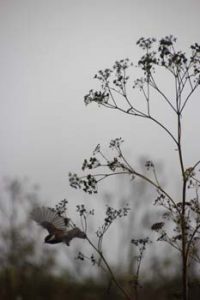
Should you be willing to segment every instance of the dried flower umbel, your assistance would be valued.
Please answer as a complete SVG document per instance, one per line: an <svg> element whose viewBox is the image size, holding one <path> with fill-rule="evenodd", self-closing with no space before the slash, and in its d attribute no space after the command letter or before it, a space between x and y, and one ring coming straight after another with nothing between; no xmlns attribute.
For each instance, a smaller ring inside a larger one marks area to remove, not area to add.
<svg viewBox="0 0 200 300"><path fill-rule="evenodd" d="M182 149L182 143L184 111L194 92L196 92L200 84L200 46L197 42L191 45L189 55L182 51L176 49L176 44L177 40L174 36L170 35L161 39L157 42L155 38L145 38L143 37L138 40L137 45L142 49L143 53L136 66L140 69L143 75L133 80L134 84L132 86L134 90L138 88L143 98L138 106L133 96L130 96L130 76L129 71L133 64L127 59L123 59L115 62L112 68L107 68L97 73L95 77L100 83L100 88L98 91L92 90L84 97L85 104L96 103L101 106L121 112L128 115L150 121L159 127L171 140L176 150L177 160L180 167L180 179L182 186L180 193L180 199L176 199L164 188L160 182L156 167L156 163L149 160L146 163L147 174L139 170L129 162L123 153L122 148L122 138L113 139L109 146L113 151L112 158L106 156L101 149L100 144L96 147L92 157L84 161L82 170L90 174L80 176L76 174L70 174L70 183L72 187L82 189L89 194L96 193L99 183L103 180L112 176L121 174L126 175L132 180L139 178L151 185L155 190L156 194L155 205L160 207L165 210L160 217L152 226L152 229L158 233L158 241L167 242L181 253L182 261L182 300L188 300L188 294L189 267L191 259L200 262L196 248L196 242L200 237L200 208L199 192L200 178L198 169L200 161L195 162L189 167L186 165ZM169 111L171 121L171 116L175 117L177 126L173 131L172 127L154 113L155 105L152 109L152 102L157 94L158 100L164 104L165 114ZM156 76L157 70L162 70L173 79L173 85L170 89L169 95L160 88L160 82ZM167 232L167 224L171 224L172 232ZM171 95L173 90L175 95ZM153 93L153 99L150 97Z"/></svg>

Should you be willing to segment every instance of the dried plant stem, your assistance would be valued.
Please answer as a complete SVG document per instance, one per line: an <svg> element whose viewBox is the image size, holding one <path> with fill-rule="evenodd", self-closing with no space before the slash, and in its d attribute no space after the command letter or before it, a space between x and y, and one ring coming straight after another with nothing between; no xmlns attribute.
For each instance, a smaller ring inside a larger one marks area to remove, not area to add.
<svg viewBox="0 0 200 300"><path fill-rule="evenodd" d="M104 256L102 252L98 250L98 248L93 244L91 240L87 237L87 240L92 247L98 254L105 265L110 275L112 280L117 287L125 297L128 300L134 300L126 291L119 283L116 278L112 270Z"/></svg>
<svg viewBox="0 0 200 300"><path fill-rule="evenodd" d="M129 98L126 84L128 79L126 70L131 66L128 59L117 61L111 70L99 71L96 76L100 81L103 87L101 92L91 90L85 97L85 104L95 102L99 105L122 112L129 116L138 117L146 120L150 120L158 126L170 139L175 144L178 155L177 162L180 167L180 176L182 181L181 198L178 202L167 193L160 184L154 168L153 171L154 179L136 171L128 162L121 152L120 145L118 139L115 147L118 157L104 165L100 165L108 168L113 173L105 174L107 173L94 175L96 184L100 181L110 176L120 174L126 174L131 176L131 178L137 177L145 181L157 190L158 194L158 201L156 202L168 210L169 218L175 225L174 231L179 234L165 240L166 232L159 239L167 242L181 252L182 270L182 300L189 300L188 285L188 271L190 258L196 259L192 252L195 242L200 225L199 212L200 214L200 207L198 195L193 199L188 199L187 191L188 185L200 187L200 180L195 177L194 172L200 161L198 161L191 168L185 169L182 147L182 121L183 113L192 95L200 85L200 45L196 43L191 46L191 56L187 57L184 52L175 50L176 38L171 35L161 39L158 43L158 49L154 50L154 44L156 40L153 38L142 38L138 40L137 45L144 51L144 55L140 59L137 64L143 72L143 77L135 79L133 88L139 88L144 97L144 104L137 107L137 103L133 98ZM168 105L177 123L174 133L165 121L152 114L151 100L152 90ZM162 91L159 86L153 75L156 68L161 68L172 76L174 83L174 96L169 98L166 92ZM103 257L102 258L113 279L113 274ZM195 219L197 224L193 230L190 225ZM101 258L102 253L96 249ZM196 214L193 220L192 213ZM119 99L123 100L123 106L122 103ZM121 168L121 172L117 171Z"/></svg>
<svg viewBox="0 0 200 300"><path fill-rule="evenodd" d="M187 178L185 175L185 170L184 166L182 153L181 138L181 115L178 111L177 115L178 119L178 151L180 164L182 176L183 183L182 192L182 205L181 220L181 224L182 244L182 248L181 252L182 258L182 288L183 300L187 300L188 298L188 265L187 244L187 240L186 223L185 216L186 196L186 190Z"/></svg>

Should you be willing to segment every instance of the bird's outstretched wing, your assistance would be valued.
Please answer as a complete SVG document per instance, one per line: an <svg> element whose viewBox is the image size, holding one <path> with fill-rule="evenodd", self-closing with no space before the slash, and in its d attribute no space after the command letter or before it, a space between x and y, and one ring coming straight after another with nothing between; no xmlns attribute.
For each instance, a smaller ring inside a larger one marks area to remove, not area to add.
<svg viewBox="0 0 200 300"><path fill-rule="evenodd" d="M46 207L37 207L39 208L35 208L31 213L31 218L40 225L44 228L47 229L50 234L54 234L56 230L57 231L65 231L66 229L66 225L65 218L62 217L57 214L57 212L55 212L51 209Z"/></svg>

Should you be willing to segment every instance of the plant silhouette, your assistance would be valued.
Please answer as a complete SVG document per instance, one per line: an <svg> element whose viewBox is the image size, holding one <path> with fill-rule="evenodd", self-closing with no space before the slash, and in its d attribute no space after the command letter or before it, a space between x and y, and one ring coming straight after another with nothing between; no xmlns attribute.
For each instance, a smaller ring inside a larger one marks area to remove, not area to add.
<svg viewBox="0 0 200 300"><path fill-rule="evenodd" d="M99 71L94 77L100 82L100 90L91 89L84 98L85 104L95 103L106 108L123 113L136 118L140 118L144 121L150 121L160 128L172 141L176 150L176 156L180 172L181 190L179 199L174 197L161 185L157 171L156 162L149 160L144 163L148 173L144 173L129 163L123 152L123 139L119 137L111 140L109 146L112 153L112 159L108 158L101 148L101 145L97 145L91 157L83 161L82 171L87 172L86 176L69 173L69 182L72 187L81 189L90 194L98 192L98 187L100 182L112 176L125 175L131 180L139 178L153 187L157 195L154 204L164 209L159 221L152 224L151 230L158 232L158 241L167 242L181 254L182 276L181 299L189 300L189 269L192 262L200 263L200 258L198 254L197 243L200 237L200 233L199 170L200 161L195 161L189 167L184 156L182 143L184 115L186 108L200 84L200 45L196 43L190 46L190 52L187 56L183 51L176 49L176 38L170 35L157 41L153 38L140 38L137 43L143 53L136 66L141 72L142 76L134 80L132 85L134 92L138 88L144 100L139 103L130 94L130 82L129 73L134 64L127 58L115 62L112 68ZM102 237L116 216L120 215L121 211L114 211L110 208L110 215L104 219L109 223L105 223L103 229L96 234L99 242L97 247L88 239L93 248L97 251L112 279L128 300L133 297L118 283L103 254L102 247ZM176 125L166 123L156 109L154 101L155 96L159 99L160 103L164 103L164 113L170 113ZM159 77L163 74L169 76L173 86L167 86L169 93L160 87ZM147 240L136 241L132 238L132 243L140 247L141 256L138 261L140 265ZM168 224L172 227L173 231L168 231ZM138 284L139 269L135 283ZM86 222L85 211L82 216ZM138 298L137 290L134 297ZM85 258L81 254L80 259ZM93 263L97 262L92 258Z"/></svg>

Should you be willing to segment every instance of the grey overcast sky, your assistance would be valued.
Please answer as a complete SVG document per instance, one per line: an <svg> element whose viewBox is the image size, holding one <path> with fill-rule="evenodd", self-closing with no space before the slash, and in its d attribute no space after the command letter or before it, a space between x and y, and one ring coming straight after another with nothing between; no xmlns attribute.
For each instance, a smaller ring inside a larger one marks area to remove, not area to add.
<svg viewBox="0 0 200 300"><path fill-rule="evenodd" d="M133 156L158 153L158 158L162 159L163 146L164 140L159 141L155 127L151 127L152 141L156 148L148 148L150 140L142 137L142 130L146 130L141 121L136 121L111 111L107 111L94 105L85 108L83 98L87 91L96 86L96 82L92 79L97 70L112 66L113 62L117 59L128 57L132 60L139 58L140 53L135 43L142 36L160 38L169 34L175 35L178 39L178 46L185 48L194 42L200 42L199 30L200 26L200 0L192 0L68 0L0 0L0 139L1 143L0 154L0 176L22 177L27 176L34 182L40 184L45 197L54 203L66 196L69 191L67 184L67 175L69 171L77 171L85 157L89 156L93 149L99 142L106 143L109 139L121 136L125 139L127 152ZM197 109L193 119L194 123L188 122L187 130L189 141L194 129L199 126ZM193 149L195 157L200 152ZM199 149L199 145L197 141L194 148Z"/></svg>

